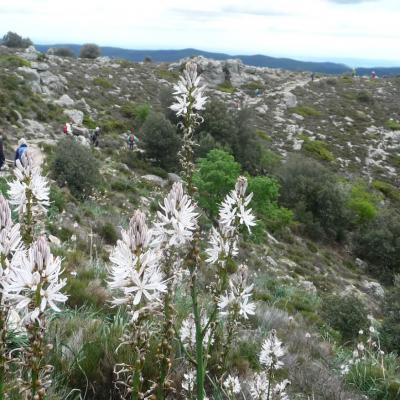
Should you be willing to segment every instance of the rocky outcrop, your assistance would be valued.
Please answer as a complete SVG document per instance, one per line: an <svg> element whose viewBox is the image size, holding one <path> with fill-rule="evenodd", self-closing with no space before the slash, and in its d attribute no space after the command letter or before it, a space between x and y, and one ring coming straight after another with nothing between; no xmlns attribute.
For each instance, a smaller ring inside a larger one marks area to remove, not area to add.
<svg viewBox="0 0 400 400"><path fill-rule="evenodd" d="M74 109L68 110L67 108L65 111L64 109L64 114L66 114L71 120L74 124L80 125L83 123L83 119L84 115L82 111Z"/></svg>

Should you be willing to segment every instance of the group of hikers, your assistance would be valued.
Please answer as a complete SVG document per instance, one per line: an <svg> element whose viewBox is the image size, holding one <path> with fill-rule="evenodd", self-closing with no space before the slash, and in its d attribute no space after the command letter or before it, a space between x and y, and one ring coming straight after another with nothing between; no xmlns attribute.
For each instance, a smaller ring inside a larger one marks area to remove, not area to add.
<svg viewBox="0 0 400 400"><path fill-rule="evenodd" d="M134 150L138 145L139 141L138 137L134 134L134 131L132 127L127 133L127 145L130 150ZM89 136L90 142L94 147L98 147L99 145L100 132L101 133L100 127L97 126L94 130L90 131ZM65 123L63 127L63 133L70 136L74 135L73 125L72 121Z"/></svg>
<svg viewBox="0 0 400 400"><path fill-rule="evenodd" d="M18 159L21 161L24 154L27 151L28 147L26 140L22 137L18 142L18 146L15 153L14 160L14 165L16 165ZM6 160L4 152L4 140L3 135L0 131L0 170L2 170L6 164Z"/></svg>

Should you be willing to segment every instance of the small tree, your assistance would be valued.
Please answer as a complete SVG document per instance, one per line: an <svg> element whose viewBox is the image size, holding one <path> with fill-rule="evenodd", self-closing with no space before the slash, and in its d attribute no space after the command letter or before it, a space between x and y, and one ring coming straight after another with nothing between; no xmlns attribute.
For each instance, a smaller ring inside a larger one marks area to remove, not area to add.
<svg viewBox="0 0 400 400"><path fill-rule="evenodd" d="M60 185L67 184L73 195L79 198L85 198L91 194L94 188L98 186L101 181L98 162L91 153L90 149L81 145L68 137L59 141L52 166L52 172L54 177Z"/></svg>
<svg viewBox="0 0 400 400"><path fill-rule="evenodd" d="M241 169L239 164L235 161L233 156L223 150L213 149L207 154L206 158L200 159L198 165L199 168L194 177L194 185L198 188L199 196L199 205L207 210L212 217L216 216L218 212L218 206L226 194L230 191L239 175Z"/></svg>
<svg viewBox="0 0 400 400"><path fill-rule="evenodd" d="M98 45L88 43L90 44L85 44L81 47L80 52L80 57L83 58L95 59L101 55L101 51Z"/></svg>
<svg viewBox="0 0 400 400"><path fill-rule="evenodd" d="M32 41L28 38L23 38L19 35L17 33L9 31L8 33L3 36L2 43L4 45L11 48L26 48L33 44Z"/></svg>
<svg viewBox="0 0 400 400"><path fill-rule="evenodd" d="M157 165L165 169L174 169L177 165L177 153L180 145L180 141L175 128L165 117L162 113L151 113L142 127L143 139L144 146L148 158L153 159Z"/></svg>

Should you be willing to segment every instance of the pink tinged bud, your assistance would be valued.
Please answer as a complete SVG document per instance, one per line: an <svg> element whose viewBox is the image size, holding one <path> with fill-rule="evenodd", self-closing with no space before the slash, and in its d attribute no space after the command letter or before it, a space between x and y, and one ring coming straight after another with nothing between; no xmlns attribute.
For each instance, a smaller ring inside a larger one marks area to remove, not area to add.
<svg viewBox="0 0 400 400"><path fill-rule="evenodd" d="M132 250L136 250L139 247L143 247L146 245L148 238L148 228L146 224L146 218L144 213L139 210L135 210L135 211L130 221L129 226L128 233Z"/></svg>
<svg viewBox="0 0 400 400"><path fill-rule="evenodd" d="M47 264L48 261L50 257L50 249L47 240L45 236L42 236L33 244L33 248L34 260L36 266L39 271L42 271Z"/></svg>
<svg viewBox="0 0 400 400"><path fill-rule="evenodd" d="M243 176L240 176L237 180L235 187L235 190L238 196L240 197L244 197L247 189L248 181L247 183L247 178Z"/></svg>
<svg viewBox="0 0 400 400"><path fill-rule="evenodd" d="M3 195L0 195L0 229L2 229L10 227L11 223L11 211L8 202L4 197Z"/></svg>

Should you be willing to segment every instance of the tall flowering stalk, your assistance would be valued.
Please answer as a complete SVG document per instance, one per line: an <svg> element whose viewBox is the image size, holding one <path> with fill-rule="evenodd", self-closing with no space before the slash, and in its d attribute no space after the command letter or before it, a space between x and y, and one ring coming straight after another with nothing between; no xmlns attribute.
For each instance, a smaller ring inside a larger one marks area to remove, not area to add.
<svg viewBox="0 0 400 400"><path fill-rule="evenodd" d="M6 358L7 350L6 344L7 328L7 323L9 315L9 306L3 295L2 291L10 269L10 263L15 252L21 249L20 224L13 224L11 217L11 211L7 200L0 194L0 398L4 398L5 381L7 356Z"/></svg>
<svg viewBox="0 0 400 400"><path fill-rule="evenodd" d="M67 297L61 293L61 289L66 285L66 280L60 279L61 272L61 258L53 256L46 238L42 236L30 246L27 252L22 251L15 253L11 263L11 269L3 285L4 295L7 301L18 311L23 315L23 319L29 338L29 347L24 350L24 365L30 372L30 379L25 380L19 389L26 394L28 399L41 400L45 398L46 392L51 383L49 375L52 370L52 366L44 364L44 356L48 347L45 342L46 322L46 310L60 311L57 304L66 302Z"/></svg>
<svg viewBox="0 0 400 400"><path fill-rule="evenodd" d="M172 348L171 343L175 337L174 320L174 314L173 302L174 292L182 274L179 271L181 264L181 260L179 256L182 252L193 239L193 234L197 226L197 219L198 215L195 211L195 205L191 198L184 191L182 183L176 181L161 205L157 214L157 218L154 229L157 245L162 255L161 267L166 281L166 292L162 294L163 312L163 317L161 337L157 353L160 371L160 375L157 390L157 399L165 399L166 392L170 391L170 384L168 380L168 376L172 363L171 356Z"/></svg>
<svg viewBox="0 0 400 400"><path fill-rule="evenodd" d="M29 150L23 154L21 160L16 160L16 166L14 170L15 180L9 184L9 190L10 204L16 207L20 216L21 229L24 242L28 246L33 242L34 236L34 227L37 222L40 215L46 213L47 208L50 204L49 197L49 186L46 178L41 175L41 170L40 166L34 164L34 160Z"/></svg>
<svg viewBox="0 0 400 400"><path fill-rule="evenodd" d="M275 372L283 367L282 357L284 356L285 350L282 345L282 342L277 338L275 330L272 330L264 342L259 357L260 364L264 367L264 370L254 375L253 379L249 382L250 392L252 399L257 400L289 400L289 399L286 393L286 387L291 383L287 380L276 383L273 387L272 382Z"/></svg>
<svg viewBox="0 0 400 400"><path fill-rule="evenodd" d="M149 324L149 317L160 308L162 294L167 290L159 265L159 255L152 245L153 236L147 226L145 216L141 211L136 210L130 221L128 229L122 231L122 240L118 240L110 259L113 264L110 270L110 276L109 287L118 293L112 302L116 305L125 305L130 317L130 323L128 328L121 339L121 346L128 345L133 351L135 359L132 364L119 364L115 366L116 384L119 390L130 396L131 400L137 400L144 397L141 391L142 371L148 347L148 342L151 331Z"/></svg>

